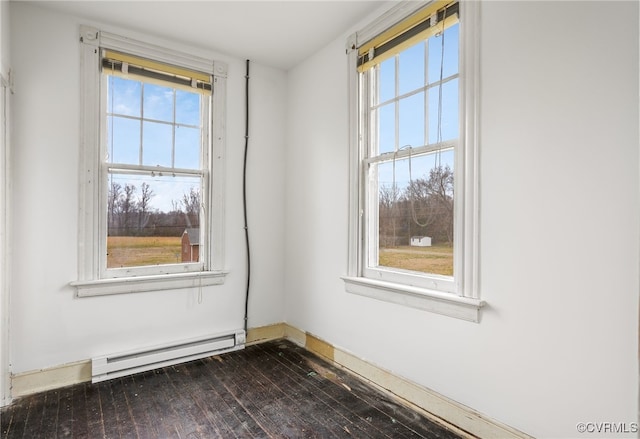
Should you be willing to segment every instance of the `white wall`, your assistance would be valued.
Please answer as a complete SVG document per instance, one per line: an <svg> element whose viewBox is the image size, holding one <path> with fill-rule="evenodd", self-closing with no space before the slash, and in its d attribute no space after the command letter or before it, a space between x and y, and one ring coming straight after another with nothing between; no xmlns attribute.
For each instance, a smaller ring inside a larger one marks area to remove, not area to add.
<svg viewBox="0 0 640 439"><path fill-rule="evenodd" d="M11 354L13 374L88 359L93 356L243 327L246 273L242 201L242 163L244 143L244 60L226 57L200 48L183 47L125 30L102 27L133 37L225 61L229 64L227 140L226 223L226 265L230 272L225 285L204 288L202 304L198 303L198 291L191 289L76 299L69 283L77 278L78 157L79 153L79 24L94 24L21 2L11 3L11 39L15 77L13 159L13 233L15 246L12 256ZM254 241L253 287L249 318L250 327L283 321L283 183L285 75L280 71L254 64L251 75L253 127L249 163L249 202L252 207L249 223Z"/></svg>
<svg viewBox="0 0 640 439"><path fill-rule="evenodd" d="M480 285L482 298L488 302L479 325L346 293L340 277L347 270L347 194L348 190L347 73L343 37L289 72L286 204L286 318L290 324L522 431L541 437L575 437L577 422L637 422L638 388L639 169L638 144L638 4L634 2L487 2L481 4L481 99L480 127L481 187Z"/></svg>
<svg viewBox="0 0 640 439"><path fill-rule="evenodd" d="M0 407L10 402L9 340L8 335L9 301L8 263L7 256L8 248L7 221L8 203L7 192L8 180L7 176L8 172L7 162L8 154L7 141L9 136L7 111L10 100L10 95L5 87L0 87L0 94L0 227ZM9 2L0 1L0 74L7 79L10 63L9 40L10 35L9 14Z"/></svg>
<svg viewBox="0 0 640 439"><path fill-rule="evenodd" d="M639 253L638 168L638 7L637 3L583 2L490 2L482 4L481 187L481 295L489 303L478 325L345 293L341 278L347 268L347 87L343 37L338 39L287 74L252 64L251 83L253 96L249 186L250 226L254 243L250 327L285 321L520 430L541 437L575 437L577 421L634 422L637 416L638 364L637 358ZM241 201L241 175L244 140L244 61L193 48L187 50L227 61L230 65L228 102L227 265L231 272L225 285L207 288L201 305L194 290L76 299L68 283L76 278L79 75L77 29L81 21L20 2L10 4L12 67L15 71L12 151L13 240L10 344L13 374L89 358L93 355L205 334L242 325L245 272ZM1 60L5 61L7 2L2 2Z"/></svg>

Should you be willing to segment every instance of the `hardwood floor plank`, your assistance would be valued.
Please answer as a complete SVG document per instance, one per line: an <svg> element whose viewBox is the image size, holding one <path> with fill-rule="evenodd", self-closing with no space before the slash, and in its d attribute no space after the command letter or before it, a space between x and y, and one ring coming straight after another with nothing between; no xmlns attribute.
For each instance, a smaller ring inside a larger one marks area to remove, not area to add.
<svg viewBox="0 0 640 439"><path fill-rule="evenodd" d="M180 438L180 434L176 429L176 425L179 421L170 403L164 394L166 378L164 376L166 373L165 369L158 369L135 376L138 381L142 380L143 385L139 390L139 397L150 402L150 409L159 434L158 438Z"/></svg>
<svg viewBox="0 0 640 439"><path fill-rule="evenodd" d="M15 408L7 417L8 419L5 424L4 416L0 416L3 419L2 424L3 437L20 438L26 437L24 435L26 422L29 406L29 401L20 401L14 402Z"/></svg>
<svg viewBox="0 0 640 439"><path fill-rule="evenodd" d="M443 426L425 418L413 410L409 410L383 393L376 390L370 391L371 387L360 380L353 377L347 373L342 374L343 379L347 380L349 385L358 391L359 396L367 404L375 408L396 422L401 424L421 437L439 438L448 439L454 439L458 437L456 433L448 429ZM321 359L302 348L298 348L296 352L308 362L318 363L318 361L328 364Z"/></svg>
<svg viewBox="0 0 640 439"><path fill-rule="evenodd" d="M267 368L266 372L273 384L281 388L286 392L296 397L304 406L304 411L314 419L329 428L332 434L337 437L349 437L349 435L359 432L363 435L366 434L356 426L339 410L335 410L330 401L323 399L316 393L307 387L302 383L292 378L291 374L287 373L287 369L274 357L272 362L258 363Z"/></svg>
<svg viewBox="0 0 640 439"><path fill-rule="evenodd" d="M239 438L244 437L253 437L249 430L243 427L242 423L214 387L213 384L209 378L207 365L201 360L185 364L186 373L189 377L197 386L190 393L195 403L208 421L216 430L219 437Z"/></svg>
<svg viewBox="0 0 640 439"><path fill-rule="evenodd" d="M85 391L85 386L76 386L71 388L72 392L71 405L71 417L72 425L71 433L73 438L81 438L88 437L87 406Z"/></svg>
<svg viewBox="0 0 640 439"><path fill-rule="evenodd" d="M130 384L126 378L120 378L115 380L110 381L111 387L111 394L113 399L113 403L116 415L118 428L121 439L139 439L136 429L136 420L133 418L130 407L125 394Z"/></svg>
<svg viewBox="0 0 640 439"><path fill-rule="evenodd" d="M83 391L84 389L87 418L87 438L105 438L106 434L104 428L104 423L99 389L97 385L86 384L82 385Z"/></svg>
<svg viewBox="0 0 640 439"><path fill-rule="evenodd" d="M118 426L118 420L112 394L111 385L110 381L107 381L96 384L99 392L101 405L103 426L105 437L111 439L121 438Z"/></svg>
<svg viewBox="0 0 640 439"><path fill-rule="evenodd" d="M331 430L311 416L309 416L309 412L305 407L305 401L301 398L297 398L295 394L284 391L280 386L276 385L270 377L264 373L264 369L257 366L270 359L266 358L262 361L251 361L254 359L251 354L245 352L241 355L229 356L234 362L236 373L244 379L252 381L257 379L260 386L264 388L265 393L271 401L270 408L271 406L274 413L268 416L282 417L281 413L286 413L290 430L299 432L299 434L314 437L332 438L337 436Z"/></svg>
<svg viewBox="0 0 640 439"><path fill-rule="evenodd" d="M374 422L374 418L363 411L367 407L362 407L361 401L342 386L330 388L320 385L317 372L311 368L305 367L303 359L296 356L292 346L283 343L284 350L273 350L271 346L265 347L270 350L286 370L291 378L297 381L298 385L311 391L344 417L351 423L345 427L351 432L354 430L360 432L366 437L390 438L390 436Z"/></svg>
<svg viewBox="0 0 640 439"><path fill-rule="evenodd" d="M86 383L20 398L0 411L1 439L51 439L72 437L79 439L197 439L362 438L426 438L455 439L459 436L402 405L353 376L289 341L280 340L251 346L243 350L95 384Z"/></svg>
<svg viewBox="0 0 640 439"><path fill-rule="evenodd" d="M376 425L392 437L420 437L453 438L458 437L455 433L430 421L423 423L424 417L396 403L392 403L385 394L376 390L371 392L370 387L346 372L332 366L328 363L300 347L294 346L289 349L292 354L285 357L291 362L291 366L297 368L303 373L310 369L307 373L315 377L325 375L329 380L317 380L316 385L328 392L331 397L336 398L340 395L345 396L339 386L332 388L331 383L345 385L362 401L350 401L346 403L354 412L356 408L367 411L355 414ZM265 345L264 349L274 352L274 346Z"/></svg>
<svg viewBox="0 0 640 439"><path fill-rule="evenodd" d="M230 355L225 355L220 357L220 361L211 363L216 371L216 375L220 380L226 389L234 398L237 404L241 406L254 420L260 427L266 433L267 437L291 437L292 427L288 421L280 422L268 415L272 412L271 401L268 392L258 381L246 381L244 374L240 375L237 370ZM233 374L229 373L233 369Z"/></svg>
<svg viewBox="0 0 640 439"><path fill-rule="evenodd" d="M286 370L279 362L277 357L271 356L265 361L251 362L252 367L261 371L267 378L271 386L279 388L290 398L293 403L301 408L302 416L310 421L310 425L313 429L317 428L321 431L326 431L323 435L334 437L348 437L350 431L354 431L354 425L345 417L341 411L332 406L331 402L322 399L311 390L306 387L303 383L293 380Z"/></svg>
<svg viewBox="0 0 640 439"><path fill-rule="evenodd" d="M188 368L184 365L177 365L170 368L171 373L166 374L170 384L166 390L175 394L175 398L173 402L174 409L182 421L182 427L187 437L190 435L197 438L218 437L235 437L229 429L223 422L217 422L203 410L194 397L200 390L200 385L199 380L195 377L190 376Z"/></svg>
<svg viewBox="0 0 640 439"><path fill-rule="evenodd" d="M56 437L72 437L73 420L72 413L72 395L73 391L72 387L66 387L61 389L60 390L58 405L58 425L56 431Z"/></svg>
<svg viewBox="0 0 640 439"><path fill-rule="evenodd" d="M43 416L40 428L40 437L44 438L51 437L57 437L58 418L59 410L59 390L51 390L41 394L44 398L43 405ZM29 398L39 396L37 395L31 395Z"/></svg>
<svg viewBox="0 0 640 439"><path fill-rule="evenodd" d="M42 398L30 398L27 400L25 400L25 404L28 403L29 405L29 410L25 424L24 436L25 438L29 437L34 438L39 437L44 415L44 406Z"/></svg>
<svg viewBox="0 0 640 439"><path fill-rule="evenodd" d="M124 377L120 380L127 385L124 389L124 396L127 402L129 408L130 416L133 421L134 427L138 438L143 439L153 439L159 437L155 423L151 419L152 414L151 405L151 401L147 398L141 398L139 392L143 388L144 379L134 375L135 376Z"/></svg>
<svg viewBox="0 0 640 439"><path fill-rule="evenodd" d="M218 398L220 398L229 411L225 413L229 413L233 416L230 421L227 415L227 422L234 427L234 434L239 437L250 437L262 439L268 437L266 433L251 415L234 397L228 390L226 386L221 382L216 373L216 370L211 363L221 361L221 357L212 357L201 360L206 368L212 371L212 373L207 374L211 389ZM237 419L238 423L233 422L233 418Z"/></svg>

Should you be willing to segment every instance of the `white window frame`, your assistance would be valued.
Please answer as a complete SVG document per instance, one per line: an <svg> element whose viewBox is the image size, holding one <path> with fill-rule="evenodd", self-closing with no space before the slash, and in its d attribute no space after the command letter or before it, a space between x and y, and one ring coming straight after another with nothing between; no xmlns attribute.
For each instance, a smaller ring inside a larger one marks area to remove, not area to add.
<svg viewBox="0 0 640 439"><path fill-rule="evenodd" d="M366 125L364 121L368 114L362 102L363 89L367 84L365 73L358 73L357 66L358 48L379 34L427 6L432 2L404 1L395 6L371 24L348 38L347 49L349 68L350 157L349 224L349 263L347 276L343 277L348 292L475 322L480 322L480 311L485 302L480 299L478 288L479 209L478 198L478 179L479 37L479 6L476 2L460 1L460 39L459 77L460 133L459 142L455 150L455 170L454 227L455 231L454 254L454 281L447 277L414 272L405 274L400 270L367 267L367 234L371 224L376 224L367 217L365 169L366 163Z"/></svg>
<svg viewBox="0 0 640 439"><path fill-rule="evenodd" d="M81 64L81 141L80 170L78 280L72 283L78 297L197 287L222 284L228 272L224 270L224 201L226 96L227 64L218 61L210 60L142 42L87 26L80 27ZM204 154L204 188L202 196L201 224L204 224L202 240L208 243L199 263L163 265L106 270L106 242L102 242L106 234L106 215L107 173L103 157L101 134L105 128L104 113L101 108L105 84L100 68L103 49L113 50L213 75L209 126L205 131L210 134L203 141Z"/></svg>

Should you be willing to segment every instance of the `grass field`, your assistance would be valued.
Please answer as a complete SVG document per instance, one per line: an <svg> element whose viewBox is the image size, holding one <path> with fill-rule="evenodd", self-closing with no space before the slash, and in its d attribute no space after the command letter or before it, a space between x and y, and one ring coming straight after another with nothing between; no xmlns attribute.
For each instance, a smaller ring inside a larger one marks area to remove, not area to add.
<svg viewBox="0 0 640 439"><path fill-rule="evenodd" d="M181 237L130 237L117 236L108 238L107 243L108 254L107 259L107 268L114 268L179 263L181 258ZM404 246L381 248L379 256L381 266L445 275L453 275L453 251L451 247L444 245L435 245L430 247L422 247Z"/></svg>
<svg viewBox="0 0 640 439"><path fill-rule="evenodd" d="M137 237L113 236L107 238L107 268L114 268L179 263L181 258L181 237Z"/></svg>
<svg viewBox="0 0 640 439"><path fill-rule="evenodd" d="M423 247L405 246L381 248L379 254L379 265L383 266L423 272L450 276L453 275L453 251L452 247L440 244L429 247Z"/></svg>

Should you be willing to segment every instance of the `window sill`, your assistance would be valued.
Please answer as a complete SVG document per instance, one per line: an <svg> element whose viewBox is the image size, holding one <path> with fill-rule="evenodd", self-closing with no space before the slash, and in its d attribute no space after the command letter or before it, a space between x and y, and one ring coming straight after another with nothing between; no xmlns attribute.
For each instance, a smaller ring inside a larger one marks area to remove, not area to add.
<svg viewBox="0 0 640 439"><path fill-rule="evenodd" d="M87 297L142 292L175 289L194 288L198 288L202 286L219 285L224 283L225 278L228 272L222 271L208 271L204 272L199 272L171 274L129 277L72 282L69 284L77 289L76 297Z"/></svg>
<svg viewBox="0 0 640 439"><path fill-rule="evenodd" d="M361 277L343 277L347 292L373 298L384 301L424 310L460 319L478 323L480 319L480 310L486 303L480 300L406 285L373 280Z"/></svg>

